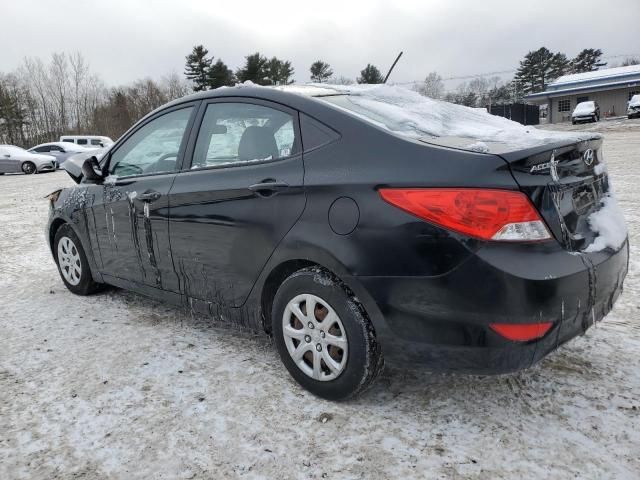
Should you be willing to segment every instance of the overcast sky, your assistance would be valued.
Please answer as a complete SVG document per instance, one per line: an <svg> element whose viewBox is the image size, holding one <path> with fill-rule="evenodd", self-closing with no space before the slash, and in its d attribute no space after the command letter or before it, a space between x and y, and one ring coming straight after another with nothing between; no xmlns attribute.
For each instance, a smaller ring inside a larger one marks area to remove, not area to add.
<svg viewBox="0 0 640 480"><path fill-rule="evenodd" d="M204 44L216 58L222 58L234 71L242 62L245 55L258 51L269 57L274 56L293 61L296 81L309 81L308 67L316 58L329 62L335 73L355 79L366 63L373 63L385 72L401 49L405 52L392 77L395 82L417 80L435 69L445 78L514 69L526 52L544 46L573 56L583 48L601 48L606 55L640 54L640 0L553 0L525 1L502 0L342 1L159 0L0 0L1 28L0 71L7 72L17 68L26 56L48 57L56 51L81 51L90 61L92 69L110 85L126 83L145 76L157 78L173 70L182 74L185 57L195 44Z"/></svg>

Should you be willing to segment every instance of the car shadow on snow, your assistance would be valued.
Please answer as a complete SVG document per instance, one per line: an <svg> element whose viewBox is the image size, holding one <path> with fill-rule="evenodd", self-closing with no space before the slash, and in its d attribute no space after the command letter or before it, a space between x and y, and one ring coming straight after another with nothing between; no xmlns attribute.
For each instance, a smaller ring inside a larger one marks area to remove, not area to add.
<svg viewBox="0 0 640 480"><path fill-rule="evenodd" d="M537 404L546 405L561 397L590 396L584 389L584 384L594 384L605 375L616 375L600 356L593 356L587 340L577 339L568 346L563 347L529 369L512 374L489 376L432 373L425 369L387 366L371 388L355 399L345 402L355 406L371 406L395 403L413 409L422 407L427 408L440 404L457 405L461 408L492 408L499 402L526 409L530 409ZM275 376L269 383L279 383L283 377L289 378L279 359L272 341L265 335L240 328L232 324L200 315L116 288L111 288L101 294L110 302L122 302L135 321L156 327L161 326L173 328L196 335L200 342L227 342L244 351L238 353L248 361L265 367L266 374ZM306 394L293 380L281 383L283 387L297 389Z"/></svg>

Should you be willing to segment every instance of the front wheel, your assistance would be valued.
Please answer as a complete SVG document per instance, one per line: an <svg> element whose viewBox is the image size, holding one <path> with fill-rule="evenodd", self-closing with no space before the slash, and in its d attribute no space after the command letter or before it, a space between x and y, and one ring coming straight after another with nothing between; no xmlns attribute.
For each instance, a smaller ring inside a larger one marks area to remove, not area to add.
<svg viewBox="0 0 640 480"><path fill-rule="evenodd" d="M35 174L37 171L35 164L31 162L24 162L22 166L22 169L23 173L28 174Z"/></svg>
<svg viewBox="0 0 640 480"><path fill-rule="evenodd" d="M340 400L355 396L365 390L374 380L383 367L383 358L371 323L363 309L346 290L338 279L329 273L318 268L306 268L294 273L283 282L275 295L272 313L272 327L275 344L283 363L289 372L299 384L317 396L330 400Z"/></svg>
<svg viewBox="0 0 640 480"><path fill-rule="evenodd" d="M70 226L65 224L57 230L54 241L54 252L60 275L66 287L72 292L79 295L88 295L98 290L99 284L93 281L89 265L84 251L80 241L76 234Z"/></svg>

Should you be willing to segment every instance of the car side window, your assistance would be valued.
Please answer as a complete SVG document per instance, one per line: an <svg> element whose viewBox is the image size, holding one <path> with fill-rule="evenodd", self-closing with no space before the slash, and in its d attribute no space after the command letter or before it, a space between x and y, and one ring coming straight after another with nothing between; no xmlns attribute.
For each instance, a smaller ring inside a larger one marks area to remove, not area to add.
<svg viewBox="0 0 640 480"><path fill-rule="evenodd" d="M86 145L88 143L87 139L77 139L77 144L80 145Z"/></svg>
<svg viewBox="0 0 640 480"><path fill-rule="evenodd" d="M50 150L50 146L42 146L35 149L35 152L39 153L43 153L51 151Z"/></svg>
<svg viewBox="0 0 640 480"><path fill-rule="evenodd" d="M273 160L288 157L299 152L299 144L294 116L286 112L265 106L246 103L209 103L204 115L195 146L191 169Z"/></svg>
<svg viewBox="0 0 640 480"><path fill-rule="evenodd" d="M60 147L56 145L51 145L50 147L50 151L63 152L65 151Z"/></svg>
<svg viewBox="0 0 640 480"><path fill-rule="evenodd" d="M125 176L170 172L176 171L179 152L193 107L189 107L170 112L152 120L132 134L111 156L109 167L109 173L120 177Z"/></svg>

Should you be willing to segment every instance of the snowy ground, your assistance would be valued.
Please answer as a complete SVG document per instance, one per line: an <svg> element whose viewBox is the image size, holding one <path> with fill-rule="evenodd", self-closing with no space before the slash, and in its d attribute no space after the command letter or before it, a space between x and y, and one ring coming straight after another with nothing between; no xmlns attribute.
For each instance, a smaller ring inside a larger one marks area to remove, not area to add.
<svg viewBox="0 0 640 480"><path fill-rule="evenodd" d="M387 370L374 387L362 397L348 403L327 403L305 392L288 377L269 341L233 331L215 328L178 310L117 290L86 298L71 295L62 285L42 236L48 205L42 197L59 186L71 184L64 172L32 176L4 175L0 181L0 479L119 478L128 479L287 478L638 478L640 467L640 267L637 247L640 237L640 120L607 122L566 128L603 130L609 169L630 228L632 257L625 293L605 321L529 370L512 376L486 377L436 375L421 371Z"/></svg>

